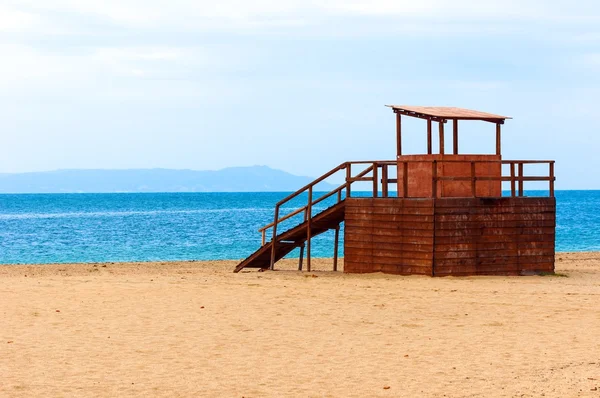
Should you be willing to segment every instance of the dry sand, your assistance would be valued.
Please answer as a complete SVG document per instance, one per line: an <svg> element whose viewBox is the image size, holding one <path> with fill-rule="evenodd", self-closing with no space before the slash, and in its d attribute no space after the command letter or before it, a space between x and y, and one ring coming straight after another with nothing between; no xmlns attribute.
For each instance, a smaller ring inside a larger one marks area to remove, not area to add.
<svg viewBox="0 0 600 398"><path fill-rule="evenodd" d="M356 275L319 271L304 274L294 271L230 273L236 261L125 264L0 266L0 397L188 396L259 397L268 396L407 397L576 396L600 397L600 253L558 254L557 271L568 276L438 278L389 276L384 274ZM317 260L317 269L330 269L332 260ZM292 269L296 262L287 262L285 268Z"/></svg>

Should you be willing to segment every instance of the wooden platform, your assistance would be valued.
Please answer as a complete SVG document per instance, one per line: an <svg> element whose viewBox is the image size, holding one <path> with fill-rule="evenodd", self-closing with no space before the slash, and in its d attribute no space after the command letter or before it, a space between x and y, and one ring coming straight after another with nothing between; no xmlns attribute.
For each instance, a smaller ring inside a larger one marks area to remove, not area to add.
<svg viewBox="0 0 600 398"><path fill-rule="evenodd" d="M461 275L516 275L554 271L555 213L555 198L508 197L504 198L448 198L426 199L384 198L346 198L345 227L345 272L356 273L379 272L398 274L416 274L436 276Z"/></svg>

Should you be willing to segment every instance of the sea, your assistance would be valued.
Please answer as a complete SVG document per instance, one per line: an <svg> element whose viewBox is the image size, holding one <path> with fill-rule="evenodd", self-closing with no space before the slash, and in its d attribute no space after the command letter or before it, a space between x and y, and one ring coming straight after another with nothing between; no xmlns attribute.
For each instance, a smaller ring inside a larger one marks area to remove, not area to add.
<svg viewBox="0 0 600 398"><path fill-rule="evenodd" d="M97 194L0 194L0 264L86 263L103 262L199 260L243 259L261 246L259 228L273 221L274 204L290 193L284 192L265 192L261 193L131 193ZM557 207L556 250L560 252L573 251L600 251L600 191L574 191L556 191ZM313 238L312 253L314 257L332 257L334 235L331 231ZM282 214L288 213L305 204L307 197L301 196L282 208ZM317 204L313 211L317 212L330 206L335 198ZM280 229L285 229L300 221L300 215L287 221ZM541 192L526 192L526 195L545 195ZM297 250L288 256L293 257L299 255Z"/></svg>

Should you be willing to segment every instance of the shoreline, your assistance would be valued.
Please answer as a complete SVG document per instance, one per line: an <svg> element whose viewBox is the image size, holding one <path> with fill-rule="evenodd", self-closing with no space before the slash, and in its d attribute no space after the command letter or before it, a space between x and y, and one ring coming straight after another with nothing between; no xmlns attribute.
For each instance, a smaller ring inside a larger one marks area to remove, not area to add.
<svg viewBox="0 0 600 398"><path fill-rule="evenodd" d="M193 268L195 264L197 266L221 267L230 264L233 268L244 259L219 259L217 260L159 260L137 261L122 261L88 262L50 263L0 263L0 276L3 274L1 270L6 267L34 267L38 269L44 267L49 267L98 266L102 267L106 266L123 267L145 267L154 268L162 266L187 266ZM558 271L560 267L566 265L560 263L565 259L569 262L575 260L580 261L600 259L600 251L582 251L578 252L556 252L555 257L555 267ZM313 257L313 271L331 271L333 259L332 257ZM279 261L276 265L276 270L294 270L297 266L298 258L288 258ZM343 272L344 257L338 259L338 272ZM245 271L255 271L258 269L248 269Z"/></svg>

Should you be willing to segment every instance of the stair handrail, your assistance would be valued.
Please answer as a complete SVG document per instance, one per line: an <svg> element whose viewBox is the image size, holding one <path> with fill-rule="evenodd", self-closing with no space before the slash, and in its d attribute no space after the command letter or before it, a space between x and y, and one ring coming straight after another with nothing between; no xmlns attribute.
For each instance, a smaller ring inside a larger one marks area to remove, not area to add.
<svg viewBox="0 0 600 398"><path fill-rule="evenodd" d="M336 194L337 194L337 203L342 202L342 191L346 189L346 197L351 197L351 186L353 182L360 181L373 181L373 194L377 197L378 185L378 171L379 167L386 167L396 162L394 161L358 161L354 162L344 162L278 202L275 206L274 221L259 229L262 234L262 245L266 245L266 231L272 227L271 254L271 260L270 269L274 267L277 241L277 228L278 224L292 217L304 212L304 220L308 223L307 232L307 259L310 266L310 242L312 211L312 206ZM346 170L346 176L345 183L314 200L312 196L314 187L329 177L342 170ZM305 192L308 192L308 203L292 212L280 218L279 213L281 206ZM363 164L369 166L353 177L351 171L352 164ZM372 177L365 177L368 173L372 173Z"/></svg>

